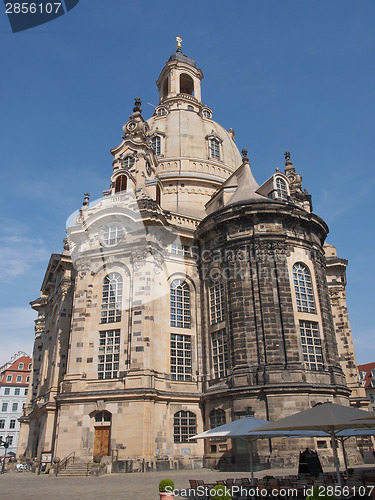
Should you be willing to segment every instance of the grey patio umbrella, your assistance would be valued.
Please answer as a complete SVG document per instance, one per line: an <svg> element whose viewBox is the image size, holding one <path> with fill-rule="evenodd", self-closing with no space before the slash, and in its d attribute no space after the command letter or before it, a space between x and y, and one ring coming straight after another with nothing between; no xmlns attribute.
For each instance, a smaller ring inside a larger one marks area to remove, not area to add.
<svg viewBox="0 0 375 500"><path fill-rule="evenodd" d="M351 437L362 436L374 436L375 434L375 428L373 429L365 428L367 429L348 429L341 431L336 434L336 436L339 440L341 443L343 455L346 474L348 474L348 469L347 456L345 447L344 443L347 439Z"/></svg>
<svg viewBox="0 0 375 500"><path fill-rule="evenodd" d="M332 441L333 452L338 484L341 486L341 479L337 451L337 444L336 437L339 432L346 429L357 428L366 428L369 424L353 419L365 418L367 412L346 406L339 405L328 402L327 403L319 404L308 410L300 412L275 422L270 423L257 429L257 432L267 431L288 430L298 431L303 430L327 432L330 436Z"/></svg>
<svg viewBox="0 0 375 500"><path fill-rule="evenodd" d="M269 421L248 416L247 416L209 430L192 437L189 439L222 438L240 438L244 440L248 443L249 451L249 462L251 477L251 483L254 484L253 447L254 442L258 439L281 437L302 437L325 436L324 432L308 431L258 431L258 428L270 423Z"/></svg>

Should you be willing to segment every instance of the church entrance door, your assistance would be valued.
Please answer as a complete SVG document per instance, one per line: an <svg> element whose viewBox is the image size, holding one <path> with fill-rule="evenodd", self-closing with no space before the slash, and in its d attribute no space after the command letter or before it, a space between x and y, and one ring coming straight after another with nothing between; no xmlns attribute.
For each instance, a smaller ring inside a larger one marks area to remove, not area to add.
<svg viewBox="0 0 375 500"><path fill-rule="evenodd" d="M94 454L94 456L100 456L100 457L109 455L109 443L110 431L110 427L96 427L95 430Z"/></svg>

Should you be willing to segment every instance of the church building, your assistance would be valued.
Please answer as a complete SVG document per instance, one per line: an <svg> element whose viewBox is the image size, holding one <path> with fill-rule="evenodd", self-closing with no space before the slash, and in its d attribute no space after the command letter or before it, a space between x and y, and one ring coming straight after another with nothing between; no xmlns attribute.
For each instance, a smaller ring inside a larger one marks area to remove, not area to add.
<svg viewBox="0 0 375 500"><path fill-rule="evenodd" d="M221 459L234 463L246 452L236 440L206 443L189 439L197 433L247 415L272 421L327 401L360 407L367 405L364 390L360 387L345 298L347 260L338 258L334 247L326 244L328 225L312 211L311 197L302 186L302 178L293 165L289 151L285 153L285 171L271 171L268 180L259 186L253 176L247 150L238 151L233 129L227 130L214 120L214 111L202 102L201 85L203 74L194 61L182 53L179 41L177 51L170 56L158 78L159 103L150 119L144 120L139 97L124 128L121 143L111 150L114 164L109 187L100 199L91 202L87 193L82 207L68 219L64 251L51 256L38 298L30 304L37 313L31 384L21 423L18 455L30 458L49 452L62 459L75 452L76 459L86 463L96 457L115 462L152 463L154 467L199 467L204 462L211 467ZM297 458L289 440L258 442L259 462L276 458L287 464Z"/></svg>

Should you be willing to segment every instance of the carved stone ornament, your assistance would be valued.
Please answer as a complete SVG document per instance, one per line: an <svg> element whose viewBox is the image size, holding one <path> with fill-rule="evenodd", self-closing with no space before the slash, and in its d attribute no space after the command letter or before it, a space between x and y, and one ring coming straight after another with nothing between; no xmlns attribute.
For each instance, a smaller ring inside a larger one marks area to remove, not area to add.
<svg viewBox="0 0 375 500"><path fill-rule="evenodd" d="M73 282L72 284L72 282L71 279L63 279L60 284L61 293L66 294L70 291L71 291Z"/></svg>
<svg viewBox="0 0 375 500"><path fill-rule="evenodd" d="M145 249L134 250L136 251L132 252L131 257L130 259L135 269L137 269L137 270L141 268L145 265L145 262L150 252L151 251L147 248L143 248Z"/></svg>
<svg viewBox="0 0 375 500"><path fill-rule="evenodd" d="M80 258L82 259L77 259L75 262L75 266L79 274L80 279L82 279L90 269L90 260L86 258Z"/></svg>
<svg viewBox="0 0 375 500"><path fill-rule="evenodd" d="M131 133L135 131L137 127L137 122L133 121L131 121L127 123L126 127L127 131L129 131Z"/></svg>

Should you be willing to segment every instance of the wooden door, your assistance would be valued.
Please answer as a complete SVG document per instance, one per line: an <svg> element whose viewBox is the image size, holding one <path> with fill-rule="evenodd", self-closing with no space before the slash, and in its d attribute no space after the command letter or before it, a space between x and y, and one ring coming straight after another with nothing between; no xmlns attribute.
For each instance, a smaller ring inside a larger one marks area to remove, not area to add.
<svg viewBox="0 0 375 500"><path fill-rule="evenodd" d="M96 427L95 430L94 454L94 456L100 456L100 457L109 455L109 445L110 427Z"/></svg>

